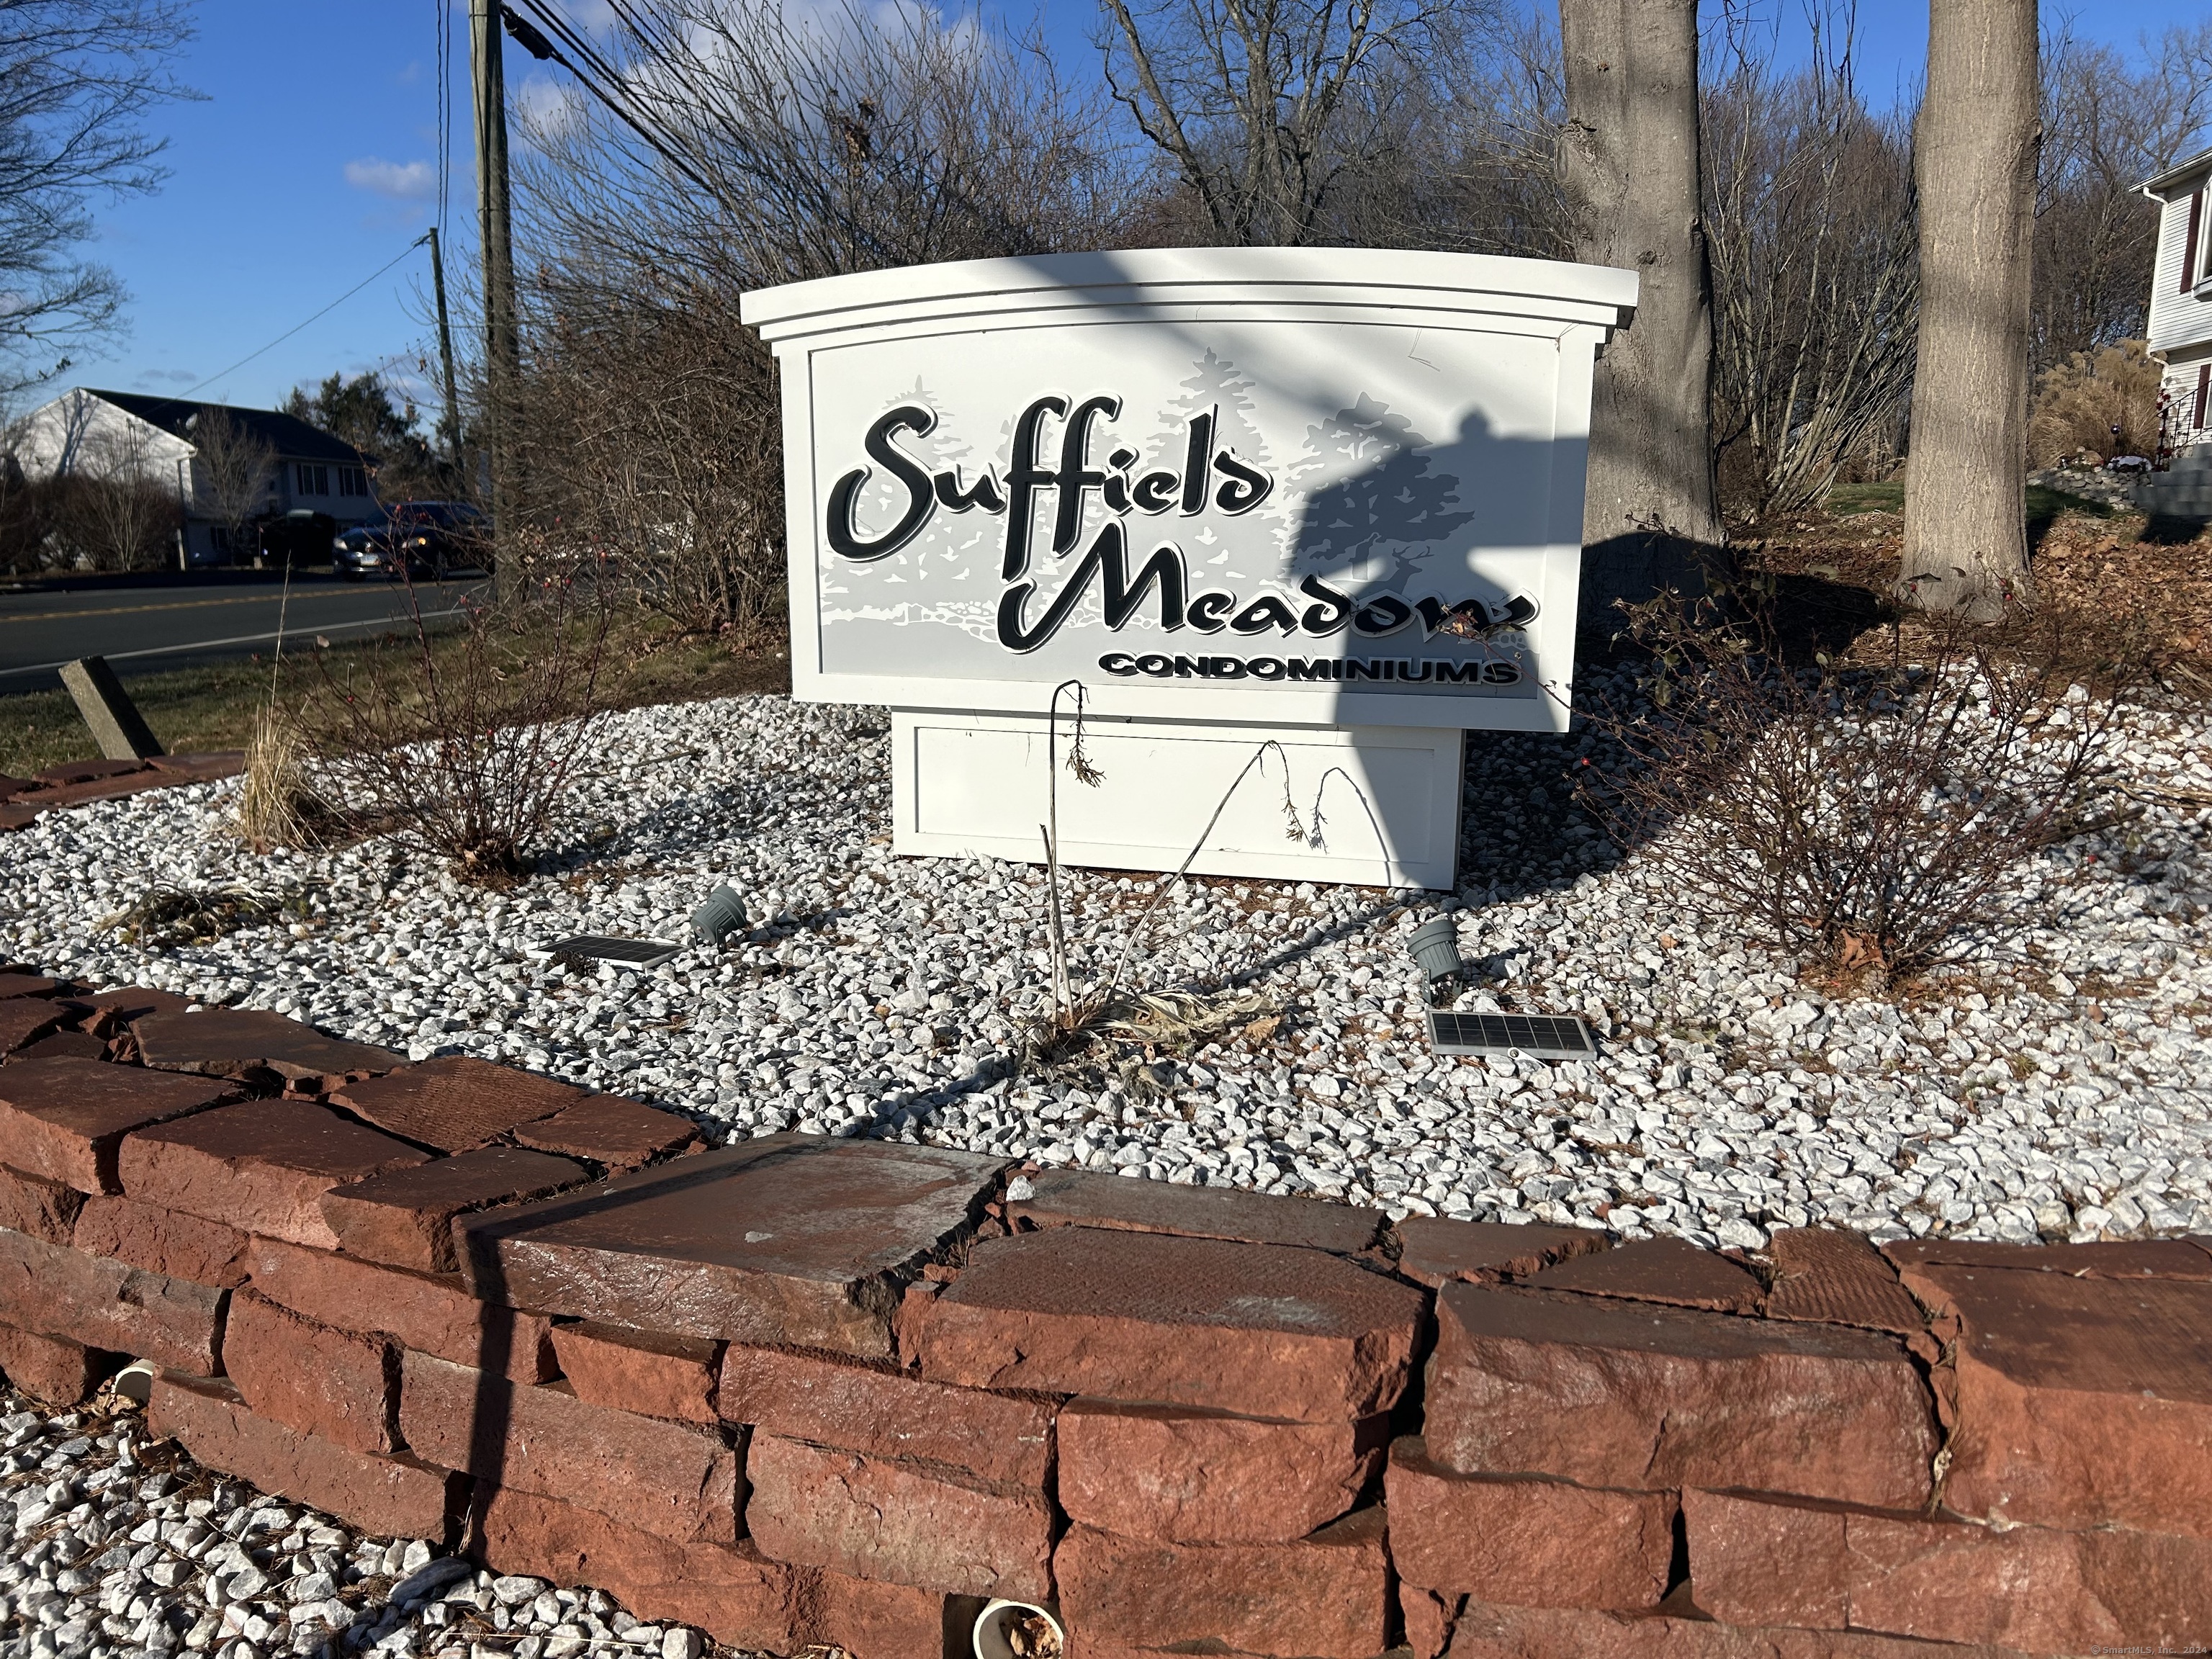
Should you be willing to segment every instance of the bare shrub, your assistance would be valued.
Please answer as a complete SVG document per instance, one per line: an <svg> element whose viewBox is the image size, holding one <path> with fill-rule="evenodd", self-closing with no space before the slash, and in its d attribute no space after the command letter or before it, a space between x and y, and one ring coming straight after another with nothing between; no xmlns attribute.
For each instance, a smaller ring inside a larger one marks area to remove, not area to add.
<svg viewBox="0 0 2212 1659"><path fill-rule="evenodd" d="M56 481L61 487L56 493L58 539L81 568L106 572L131 572L160 568L172 562L181 516L175 490L147 478L129 476L98 477L80 475Z"/></svg>
<svg viewBox="0 0 2212 1659"><path fill-rule="evenodd" d="M410 584L411 628L393 641L377 643L339 671L324 656L322 682L303 711L302 728L316 774L349 812L450 860L462 875L494 883L520 874L544 844L574 781L597 757L598 730L605 719L611 596L597 561L556 561L542 554L503 577L498 605L464 599L461 623L447 634L434 631Z"/></svg>
<svg viewBox="0 0 2212 1659"><path fill-rule="evenodd" d="M1676 902L1848 979L1888 986L1972 952L2036 902L2024 866L2033 855L2085 830L2084 805L2110 774L2118 689L2086 690L2063 670L2051 620L2015 614L1992 628L1938 615L1892 636L1887 661L1850 667L1821 653L1801 666L1784 660L1766 595L1737 588L1727 613L1712 599L1686 605L1669 595L1632 611L1632 633L1651 654L1644 702L1596 710L1591 722L1620 745L1621 760L1601 766L1584 788L1589 805L1625 845L1642 844Z"/></svg>
<svg viewBox="0 0 2212 1659"><path fill-rule="evenodd" d="M2148 456L2156 453L2160 427L2158 401L2162 372L2141 340L2130 340L2093 352L2080 351L2039 377L2030 412L2029 446L2032 464L2045 468L2085 456L2100 463L2118 454Z"/></svg>

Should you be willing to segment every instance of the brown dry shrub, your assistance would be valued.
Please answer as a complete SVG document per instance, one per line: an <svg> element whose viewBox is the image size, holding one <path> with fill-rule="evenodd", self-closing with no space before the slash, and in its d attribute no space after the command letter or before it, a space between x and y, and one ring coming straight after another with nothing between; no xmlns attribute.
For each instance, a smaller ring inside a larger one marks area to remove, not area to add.
<svg viewBox="0 0 2212 1659"><path fill-rule="evenodd" d="M462 599L456 638L434 635L410 585L410 626L335 669L328 654L319 658L323 680L303 709L302 731L317 772L356 819L390 826L399 837L448 860L463 877L499 884L523 872L544 846L579 779L594 762L610 702L609 635L619 601L608 572L595 557L568 557L519 534L520 553L503 561L496 604L486 593Z"/></svg>
<svg viewBox="0 0 2212 1659"><path fill-rule="evenodd" d="M2161 374L2142 340L2130 340L2092 353L2078 352L2039 377L2031 410L2029 431L2030 459L2035 466L2048 468L2087 454L2100 463L2117 454L2153 455L2157 448L2159 427L2157 401Z"/></svg>
<svg viewBox="0 0 2212 1659"><path fill-rule="evenodd" d="M2120 667L2094 689L2077 683L2053 618L2018 613L1993 626L1915 616L1909 633L1890 627L1887 659L1872 661L1863 637L1855 663L1823 653L1795 663L1784 652L1770 588L1717 583L1713 596L1689 604L1668 595L1630 611L1632 636L1650 655L1639 699L1591 713L1615 758L1595 768L1584 784L1586 803L1623 844L1641 848L1680 905L1850 982L1889 987L1969 954L2034 907L2038 884L2022 879L2031 858L2093 827L2087 813L2114 773L2111 743L2128 678Z"/></svg>
<svg viewBox="0 0 2212 1659"><path fill-rule="evenodd" d="M236 834L259 853L274 848L307 848L322 845L337 823L338 814L308 778L307 765L308 745L295 714L272 704L257 713L246 750L246 769L234 821Z"/></svg>

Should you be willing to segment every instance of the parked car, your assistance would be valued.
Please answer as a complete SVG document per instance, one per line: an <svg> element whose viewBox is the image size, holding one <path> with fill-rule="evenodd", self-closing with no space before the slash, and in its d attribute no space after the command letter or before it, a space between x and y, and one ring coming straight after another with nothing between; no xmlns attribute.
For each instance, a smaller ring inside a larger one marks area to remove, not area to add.
<svg viewBox="0 0 2212 1659"><path fill-rule="evenodd" d="M489 571L492 565L491 526L487 516L469 503L445 501L408 501L389 507L380 519L347 530L337 537L332 559L337 574L352 580L374 576L395 580L402 576L441 578L453 571L470 568Z"/></svg>

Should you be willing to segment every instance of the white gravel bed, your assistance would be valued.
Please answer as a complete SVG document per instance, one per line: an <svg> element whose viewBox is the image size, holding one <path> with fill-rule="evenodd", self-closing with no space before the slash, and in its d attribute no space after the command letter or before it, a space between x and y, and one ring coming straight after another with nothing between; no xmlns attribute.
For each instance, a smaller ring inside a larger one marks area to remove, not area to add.
<svg viewBox="0 0 2212 1659"><path fill-rule="evenodd" d="M730 1138L787 1128L894 1136L1182 1182L1319 1194L1409 1212L1569 1222L1755 1248L1771 1228L1832 1218L1877 1234L2077 1238L2212 1230L2211 811L2160 795L2125 829L2069 844L2032 867L2039 919L1930 993L1903 1001L1825 996L1781 961L1680 914L1641 859L1619 857L1569 797L1587 738L1471 737L1465 881L1455 896L1219 879L1180 886L1162 902L1133 975L1139 989L1243 983L1283 1007L1279 1030L1187 1057L1157 1098L1006 1075L1048 985L1043 872L1024 864L890 856L887 720L881 713L758 697L629 711L607 729L605 769L579 789L568 851L505 893L472 888L383 840L318 854L255 857L222 831L234 783L177 789L46 815L0 843L0 951L57 972L294 1013L335 1032L425 1055L461 1049L674 1107ZM1461 1004L1586 1013L1602 1036L1595 1062L1431 1057L1404 935L1447 909L1491 981ZM234 884L304 897L311 919L173 950L125 945L98 925L151 887ZM686 915L719 880L744 894L756 929L723 952L695 946L653 975L582 977L529 960L527 948L584 931L683 939ZM2203 718L2141 711L2126 735L2130 775L2154 790L2212 786ZM1153 885L1148 878L1071 873L1078 977L1113 961Z"/></svg>
<svg viewBox="0 0 2212 1659"><path fill-rule="evenodd" d="M258 1493L197 1467L171 1443L152 1441L135 1406L106 1391L88 1410L54 1415L3 1390L0 1396L0 1659L105 1659L188 1652L223 1659L357 1653L437 1659L699 1659L708 1645L698 1631L640 1622L601 1591L559 1589L536 1577L491 1576L434 1549L428 1540L368 1538L310 1510Z"/></svg>

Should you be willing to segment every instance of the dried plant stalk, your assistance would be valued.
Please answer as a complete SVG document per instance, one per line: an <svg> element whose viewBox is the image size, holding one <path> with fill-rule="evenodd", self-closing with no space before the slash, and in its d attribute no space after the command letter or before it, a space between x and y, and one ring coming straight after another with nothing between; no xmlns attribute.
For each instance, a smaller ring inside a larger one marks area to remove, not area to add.
<svg viewBox="0 0 2212 1659"><path fill-rule="evenodd" d="M339 815L309 780L307 767L307 745L295 715L272 704L258 712L246 750L244 781L232 824L237 835L259 853L276 848L302 849L321 846Z"/></svg>

